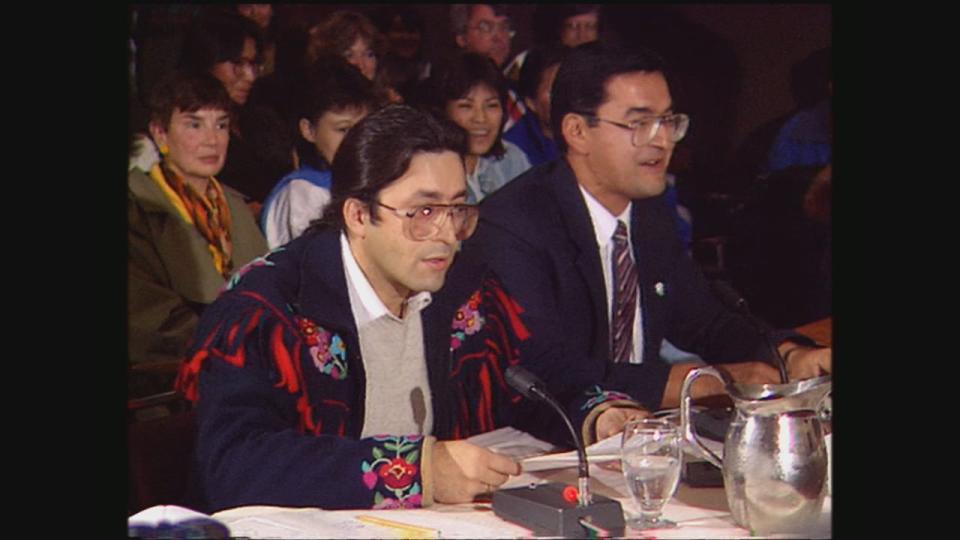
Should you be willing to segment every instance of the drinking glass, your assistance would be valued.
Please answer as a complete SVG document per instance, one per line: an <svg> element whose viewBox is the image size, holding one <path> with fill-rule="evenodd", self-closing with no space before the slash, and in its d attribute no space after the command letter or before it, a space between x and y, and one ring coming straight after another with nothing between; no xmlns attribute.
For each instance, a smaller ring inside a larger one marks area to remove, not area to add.
<svg viewBox="0 0 960 540"><path fill-rule="evenodd" d="M675 527L676 523L660 518L662 509L675 492L679 481L681 466L681 436L678 428L667 421L647 418L628 422L622 434L621 451L622 473L636 506L640 507L640 516L627 519L627 525L636 530L654 529Z"/></svg>

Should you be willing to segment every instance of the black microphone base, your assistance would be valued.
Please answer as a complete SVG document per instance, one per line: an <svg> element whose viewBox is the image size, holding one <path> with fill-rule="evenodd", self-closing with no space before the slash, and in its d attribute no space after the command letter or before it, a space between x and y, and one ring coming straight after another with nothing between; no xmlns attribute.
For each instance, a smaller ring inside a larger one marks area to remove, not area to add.
<svg viewBox="0 0 960 540"><path fill-rule="evenodd" d="M494 491L492 499L493 510L498 517L530 529L538 536L557 536L569 538L587 538L589 534L587 529L579 523L580 518L585 518L593 525L609 532L610 536L618 537L623 535L625 526L623 510L619 502L602 495L594 494L590 505L583 507L564 499L562 494L565 484L552 482L524 487Z"/></svg>

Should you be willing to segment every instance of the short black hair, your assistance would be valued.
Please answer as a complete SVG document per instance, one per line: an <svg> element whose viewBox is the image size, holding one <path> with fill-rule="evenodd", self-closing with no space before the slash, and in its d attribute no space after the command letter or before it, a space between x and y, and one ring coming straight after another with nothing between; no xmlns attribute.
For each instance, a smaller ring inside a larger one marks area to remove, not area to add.
<svg viewBox="0 0 960 540"><path fill-rule="evenodd" d="M505 78L492 59L476 53L466 52L458 52L450 57L440 61L432 69L431 76L420 86L414 100L418 106L425 109L438 118L447 118L446 108L448 103L465 97L477 85L486 85L496 93L503 112L498 136L487 155L497 157L503 156L506 151L502 141L503 129L508 117L507 104L508 85Z"/></svg>
<svg viewBox="0 0 960 540"><path fill-rule="evenodd" d="M390 105L369 115L350 129L337 151L332 168L331 200L320 219L311 223L311 231L327 226L344 230L343 208L347 199L354 198L370 207L371 221L377 222L377 210L374 204L380 192L406 173L414 156L421 153L455 152L462 158L465 151L465 139L462 133L451 128L431 115L406 105Z"/></svg>
<svg viewBox="0 0 960 540"><path fill-rule="evenodd" d="M556 64L560 64L571 49L561 45L555 46L541 46L530 49L525 59L519 75L517 89L522 97L534 99L545 71Z"/></svg>
<svg viewBox="0 0 960 540"><path fill-rule="evenodd" d="M373 112L381 106L382 102L371 81L340 56L324 55L316 60L308 69L303 84L299 85L294 95L295 105L293 122L296 133L300 133L296 127L302 118L314 123L328 111L356 108ZM296 146L301 161L319 170L329 169L330 165L323 157L318 155L315 146L298 136Z"/></svg>
<svg viewBox="0 0 960 540"><path fill-rule="evenodd" d="M235 111L233 102L222 83L210 74L179 71L174 71L162 79L153 89L149 95L147 103L150 121L162 125L165 129L169 127L174 111L178 109L183 112L194 112L203 108L222 109L233 117Z"/></svg>
<svg viewBox="0 0 960 540"><path fill-rule="evenodd" d="M263 52L262 33L254 22L235 12L226 12L218 10L207 12L194 21L189 28L182 44L180 57L177 65L178 69L197 73L210 71L216 64L237 59L241 55L246 39L253 39L259 57Z"/></svg>
<svg viewBox="0 0 960 540"><path fill-rule="evenodd" d="M562 132L562 122L568 113L595 114L597 110L608 98L606 91L607 83L613 78L622 74L637 72L660 72L669 81L665 62L659 54L651 50L642 48L627 49L602 45L599 41L576 46L564 60L559 69L551 91L551 126L561 153L565 153L568 147Z"/></svg>

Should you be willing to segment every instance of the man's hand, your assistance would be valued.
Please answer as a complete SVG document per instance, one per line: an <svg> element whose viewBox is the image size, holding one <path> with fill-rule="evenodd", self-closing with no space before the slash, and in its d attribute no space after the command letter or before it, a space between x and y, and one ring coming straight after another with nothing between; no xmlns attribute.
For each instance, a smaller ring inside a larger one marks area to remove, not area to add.
<svg viewBox="0 0 960 540"><path fill-rule="evenodd" d="M622 431L629 420L642 419L650 416L651 412L644 410L631 407L610 407L599 415L596 421L596 428L597 440L602 440Z"/></svg>
<svg viewBox="0 0 960 540"><path fill-rule="evenodd" d="M726 373L734 382L744 384L778 384L781 382L779 369L766 362L752 361L750 362L745 362L725 364L720 364L713 366L717 369ZM726 392L721 387L719 392Z"/></svg>
<svg viewBox="0 0 960 540"><path fill-rule="evenodd" d="M458 503L471 502L476 495L488 492L507 481L510 475L518 475L521 471L520 465L511 459L465 441L438 441L433 445L432 466L434 485L434 499L439 502L448 503Z"/></svg>
<svg viewBox="0 0 960 540"><path fill-rule="evenodd" d="M814 378L820 376L822 372L830 373L832 369L832 348L812 348L799 346L794 349L788 350L786 357L786 365L789 378L791 381L810 378Z"/></svg>

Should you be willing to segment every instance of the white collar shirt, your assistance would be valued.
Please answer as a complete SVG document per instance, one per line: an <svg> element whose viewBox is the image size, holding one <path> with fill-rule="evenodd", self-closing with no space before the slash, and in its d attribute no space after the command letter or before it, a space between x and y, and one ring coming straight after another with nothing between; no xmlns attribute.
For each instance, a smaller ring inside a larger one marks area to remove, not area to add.
<svg viewBox="0 0 960 540"><path fill-rule="evenodd" d="M630 216L632 208L632 202L628 203L624 211L618 216L614 216L580 184L579 188L586 204L596 238L604 279L607 304L608 328L612 325L613 314L614 280L614 266L612 261L613 247L613 235L617 227L617 221L623 221L626 225L630 250L630 255L635 265L637 260L633 249L632 238L632 226ZM640 306L641 297L638 290L636 310L634 319L633 338L633 345L631 349L630 363L641 363L643 355L643 336L642 313Z"/></svg>

